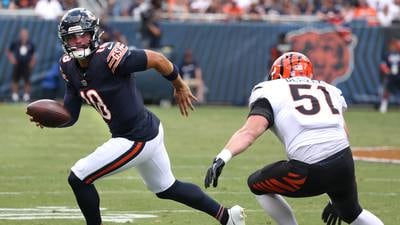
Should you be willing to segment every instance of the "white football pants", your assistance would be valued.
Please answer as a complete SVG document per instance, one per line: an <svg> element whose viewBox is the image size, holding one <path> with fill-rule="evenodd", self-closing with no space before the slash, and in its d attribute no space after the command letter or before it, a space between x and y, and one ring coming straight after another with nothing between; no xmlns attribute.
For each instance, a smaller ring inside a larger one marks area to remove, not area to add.
<svg viewBox="0 0 400 225"><path fill-rule="evenodd" d="M111 138L89 155L79 160L71 169L77 177L86 183L90 184L96 180L125 170L134 167L138 170L147 188L154 193L158 193L166 190L175 182L175 178L171 170L170 162L164 143L164 134L162 124L160 123L158 135L152 140L145 142L136 142L123 138Z"/></svg>

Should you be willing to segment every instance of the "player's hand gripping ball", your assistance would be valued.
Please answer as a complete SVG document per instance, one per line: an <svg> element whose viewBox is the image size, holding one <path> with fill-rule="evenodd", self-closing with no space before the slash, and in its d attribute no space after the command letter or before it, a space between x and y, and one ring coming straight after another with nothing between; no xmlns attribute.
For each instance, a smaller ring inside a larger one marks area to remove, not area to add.
<svg viewBox="0 0 400 225"><path fill-rule="evenodd" d="M71 120L71 116L64 106L58 102L54 100L46 99L41 99L30 103L27 107L27 114L31 117L31 121L35 123L40 127L48 127L53 128L60 127L67 123Z"/></svg>

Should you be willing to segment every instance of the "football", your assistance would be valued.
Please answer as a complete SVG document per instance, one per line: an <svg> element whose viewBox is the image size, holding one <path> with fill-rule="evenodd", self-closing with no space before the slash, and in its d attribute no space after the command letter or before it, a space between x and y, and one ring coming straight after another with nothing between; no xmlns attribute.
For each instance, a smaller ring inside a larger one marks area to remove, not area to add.
<svg viewBox="0 0 400 225"><path fill-rule="evenodd" d="M62 104L54 100L48 99L41 99L30 103L27 107L26 113L33 118L33 121L37 122L46 127L53 127L51 128L59 127L67 123L71 120L71 114L66 110Z"/></svg>

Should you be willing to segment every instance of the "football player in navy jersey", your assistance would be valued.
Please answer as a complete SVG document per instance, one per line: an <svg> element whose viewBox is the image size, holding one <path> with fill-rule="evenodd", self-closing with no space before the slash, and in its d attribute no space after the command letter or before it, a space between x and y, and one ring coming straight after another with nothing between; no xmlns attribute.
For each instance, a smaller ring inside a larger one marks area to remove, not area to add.
<svg viewBox="0 0 400 225"><path fill-rule="evenodd" d="M245 225L243 210L240 206L236 205L228 209L209 197L196 185L179 181L173 175L164 142L163 128L158 118L144 107L143 102L132 78L132 73L152 68L156 70L166 78L171 81L174 88L174 94L182 116L188 116L188 110L193 109L192 100L196 100L189 88L180 77L176 66L169 61L164 55L150 50L129 50L124 44L110 42L99 45L99 20L94 14L84 8L76 8L70 10L62 17L58 31L64 50L66 54L60 59L60 67L61 73L66 83L66 90L64 100L64 105L72 116L71 121L64 126L72 126L78 119L82 103L87 103L97 110L109 127L112 137L92 153L76 162L71 169L68 181L75 195L78 204L86 220L87 225L98 225L102 224L99 206L99 196L93 183L100 178L134 167L138 170L148 189L160 198L173 200L204 212L214 217L223 225Z"/></svg>

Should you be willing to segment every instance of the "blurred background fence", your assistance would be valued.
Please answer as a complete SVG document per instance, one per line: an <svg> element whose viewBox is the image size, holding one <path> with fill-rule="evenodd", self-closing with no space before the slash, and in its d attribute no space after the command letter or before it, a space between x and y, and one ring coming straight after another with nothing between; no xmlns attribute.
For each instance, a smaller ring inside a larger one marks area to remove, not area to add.
<svg viewBox="0 0 400 225"><path fill-rule="evenodd" d="M168 54L175 63L181 62L184 50L188 48L192 49L203 72L203 78L208 90L207 95L207 102L213 104L228 104L243 105L247 103L247 99L253 85L263 80L269 70L270 49L276 45L280 34L295 34L304 29L321 31L334 30L332 26L319 22L277 23L264 21L260 22L215 22L211 23L203 22L195 22L163 21L160 26L163 32L162 41L162 46L169 46L171 50ZM347 101L351 104L357 104L361 103L374 104L379 101L379 91L380 81L379 66L383 49L387 39L398 35L399 29L376 26L372 27L362 23L352 22L349 27L352 33L353 41L351 49L345 50L341 47L337 53L337 58L347 54L339 51L348 51L350 62L346 65L314 65L322 67L329 70L340 70L336 67L347 66L346 75L335 81L335 85L342 90ZM6 57L5 53L12 40L17 39L19 30L26 27L30 32L31 39L36 46L37 54L37 63L32 74L33 98L38 97L40 90L40 83L46 72L59 57L62 52L57 35L57 22L28 16L2 15L0 19L0 80L0 99L8 100L10 93L10 87L12 68ZM139 22L128 19L111 19L107 20L108 26L119 30L127 39L130 46L141 48L140 40L138 36ZM143 77L138 79L142 79L142 90L147 98L151 98L151 91L146 94L146 86L158 89L163 89L162 82L146 83ZM323 40L322 46L318 46L324 51L329 47L330 40ZM343 36L337 31L339 39ZM331 42L335 46L341 43ZM303 47L307 49L307 42Z"/></svg>

